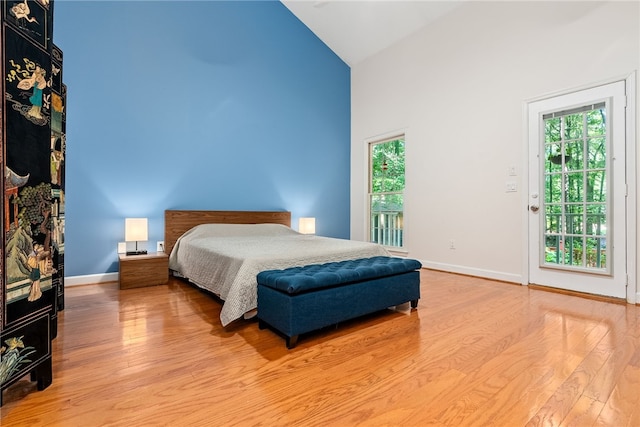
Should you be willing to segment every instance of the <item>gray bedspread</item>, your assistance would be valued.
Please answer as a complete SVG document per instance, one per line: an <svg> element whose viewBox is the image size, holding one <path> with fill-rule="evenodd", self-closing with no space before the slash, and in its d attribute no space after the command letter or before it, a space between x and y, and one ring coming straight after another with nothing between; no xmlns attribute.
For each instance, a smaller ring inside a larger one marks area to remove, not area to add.
<svg viewBox="0 0 640 427"><path fill-rule="evenodd" d="M257 285L256 276L260 271L298 266L369 257L389 254L382 246L371 243L301 234L286 226L275 224L204 224L193 228L179 238L170 255L169 267L198 286L207 289L220 297L224 302L220 317L223 327L257 307Z"/></svg>

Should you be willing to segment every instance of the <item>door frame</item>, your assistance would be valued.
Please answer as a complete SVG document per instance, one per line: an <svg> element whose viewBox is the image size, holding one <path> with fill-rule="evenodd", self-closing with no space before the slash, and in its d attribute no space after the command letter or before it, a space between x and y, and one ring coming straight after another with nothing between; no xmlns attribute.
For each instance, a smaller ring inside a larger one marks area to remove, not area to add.
<svg viewBox="0 0 640 427"><path fill-rule="evenodd" d="M523 124L522 147L523 152L521 196L522 200L522 263L521 284L525 286L530 283L529 228L529 177L530 162L529 155L529 104L539 101L591 88L621 81L625 82L625 92L627 104L625 120L626 178L627 187L626 216L627 239L626 244L626 268L627 272L626 301L632 304L640 302L640 288L637 282L637 207L637 158L636 145L638 136L636 130L637 118L636 101L637 93L636 70L625 77L615 78L595 84L587 85L526 100L523 103L522 119Z"/></svg>

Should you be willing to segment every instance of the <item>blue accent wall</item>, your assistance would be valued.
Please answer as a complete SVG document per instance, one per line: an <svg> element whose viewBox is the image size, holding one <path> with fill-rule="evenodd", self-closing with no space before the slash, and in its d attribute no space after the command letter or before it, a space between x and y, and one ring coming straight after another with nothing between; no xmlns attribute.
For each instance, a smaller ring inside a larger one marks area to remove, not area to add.
<svg viewBox="0 0 640 427"><path fill-rule="evenodd" d="M155 251L155 242L163 239L164 209L267 210L291 210L295 229L299 216L316 216L317 234L349 239L350 68L278 1L140 1L55 1L54 40L64 53L63 81L68 85L67 120L65 265L67 277L117 271L117 242L124 240L124 217L149 217L149 248Z"/></svg>

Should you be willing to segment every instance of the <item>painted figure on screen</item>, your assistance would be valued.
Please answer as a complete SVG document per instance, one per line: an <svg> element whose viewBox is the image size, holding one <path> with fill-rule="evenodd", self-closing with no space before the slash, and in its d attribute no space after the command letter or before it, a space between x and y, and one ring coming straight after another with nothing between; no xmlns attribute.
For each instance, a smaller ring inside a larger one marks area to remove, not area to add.
<svg viewBox="0 0 640 427"><path fill-rule="evenodd" d="M47 117L51 100L49 91L45 92L48 85L46 78L46 70L36 62L27 58L22 58L24 65L13 59L9 60L9 65L6 76L7 83L13 83L17 81L16 87L24 92L12 94L7 89L7 100L13 104L12 108L20 113L31 122L39 126L46 126L50 123ZM23 100L28 100L28 103L24 102ZM31 92L25 92L31 90Z"/></svg>
<svg viewBox="0 0 640 427"><path fill-rule="evenodd" d="M36 67L32 74L29 78L21 80L18 84L18 88L25 90L33 88L33 93L29 98L30 103L31 101L32 106L28 113L29 115L38 119L42 118L41 112L43 104L43 90L47 87L47 83L45 77L46 72L39 66Z"/></svg>

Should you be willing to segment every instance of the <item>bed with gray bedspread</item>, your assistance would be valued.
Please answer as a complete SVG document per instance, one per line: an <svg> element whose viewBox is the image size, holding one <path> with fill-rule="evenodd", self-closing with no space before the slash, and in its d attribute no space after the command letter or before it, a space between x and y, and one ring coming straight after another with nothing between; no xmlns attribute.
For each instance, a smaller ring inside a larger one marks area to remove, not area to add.
<svg viewBox="0 0 640 427"><path fill-rule="evenodd" d="M371 257L390 254L382 246L372 243L302 234L286 226L277 224L201 224L189 230L178 239L170 255L169 268L178 276L186 278L194 284L219 296L224 302L220 317L223 327L251 312L257 308L257 275L260 271Z"/></svg>

